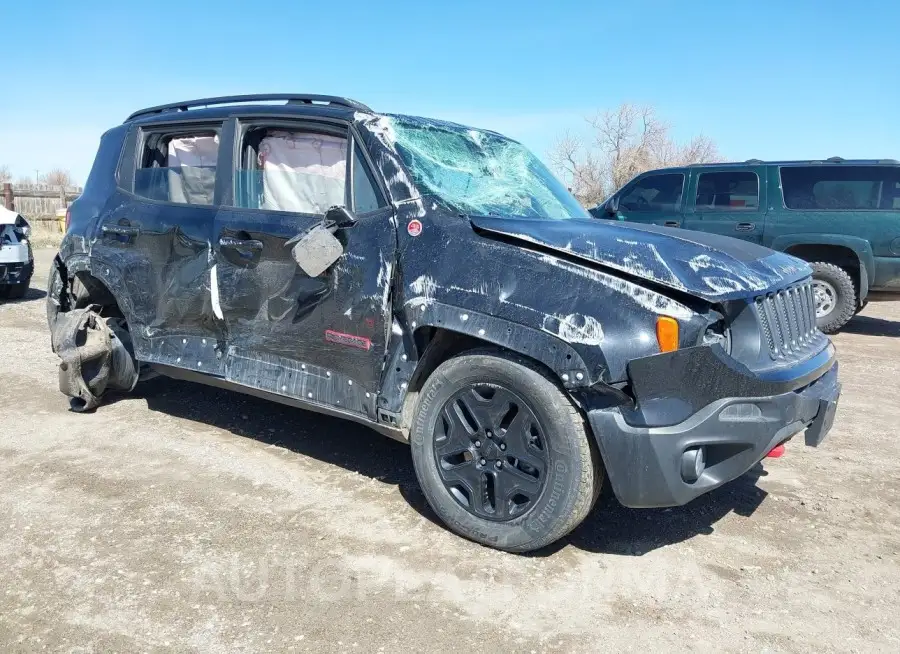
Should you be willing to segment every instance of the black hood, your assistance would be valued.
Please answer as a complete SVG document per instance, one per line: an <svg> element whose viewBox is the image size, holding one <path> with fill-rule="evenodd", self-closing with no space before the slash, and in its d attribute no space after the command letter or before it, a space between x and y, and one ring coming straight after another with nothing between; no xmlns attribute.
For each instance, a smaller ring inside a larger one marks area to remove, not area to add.
<svg viewBox="0 0 900 654"><path fill-rule="evenodd" d="M741 298L784 287L809 276L812 272L806 263L796 258L746 241L719 235L658 226L597 220L555 220L493 217L470 217L472 225L478 230L537 245L588 261L596 265L679 290L711 302Z"/></svg>

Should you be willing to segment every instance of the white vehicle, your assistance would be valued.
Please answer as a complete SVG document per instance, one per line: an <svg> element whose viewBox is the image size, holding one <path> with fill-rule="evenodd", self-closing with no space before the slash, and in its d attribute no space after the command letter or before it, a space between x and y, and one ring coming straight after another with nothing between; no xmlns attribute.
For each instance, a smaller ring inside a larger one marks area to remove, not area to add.
<svg viewBox="0 0 900 654"><path fill-rule="evenodd" d="M0 206L0 298L22 298L28 289L34 266L31 246L29 241L30 227L25 219L16 212Z"/></svg>

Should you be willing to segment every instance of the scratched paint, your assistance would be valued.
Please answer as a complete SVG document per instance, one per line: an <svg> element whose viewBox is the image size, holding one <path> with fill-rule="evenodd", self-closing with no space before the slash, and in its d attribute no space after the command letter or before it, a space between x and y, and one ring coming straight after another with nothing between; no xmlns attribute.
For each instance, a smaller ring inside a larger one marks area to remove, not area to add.
<svg viewBox="0 0 900 654"><path fill-rule="evenodd" d="M565 316L545 316L541 330L557 336L562 340L569 343L577 343L587 345L601 345L603 341L603 331L601 323L595 318L578 314L569 314Z"/></svg>

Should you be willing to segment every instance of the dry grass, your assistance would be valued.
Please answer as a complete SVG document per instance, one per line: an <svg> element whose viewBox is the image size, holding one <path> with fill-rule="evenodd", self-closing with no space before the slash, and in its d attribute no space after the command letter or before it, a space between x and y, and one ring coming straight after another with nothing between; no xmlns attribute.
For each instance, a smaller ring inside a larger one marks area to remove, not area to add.
<svg viewBox="0 0 900 654"><path fill-rule="evenodd" d="M57 222L35 220L29 222L31 229L30 239L33 247L37 248L46 247L54 247L58 248L64 235L60 230Z"/></svg>

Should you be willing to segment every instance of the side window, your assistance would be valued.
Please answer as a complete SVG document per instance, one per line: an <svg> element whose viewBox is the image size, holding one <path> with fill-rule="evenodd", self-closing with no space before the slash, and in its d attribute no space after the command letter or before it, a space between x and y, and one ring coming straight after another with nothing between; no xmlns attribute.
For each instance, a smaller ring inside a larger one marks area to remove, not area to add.
<svg viewBox="0 0 900 654"><path fill-rule="evenodd" d="M890 210L900 208L899 186L897 169L890 167L822 165L803 167L785 167L780 170L785 203L789 209L808 210Z"/></svg>
<svg viewBox="0 0 900 654"><path fill-rule="evenodd" d="M172 133L148 131L144 133L134 181L134 191L136 195L159 201L197 205L210 205L214 203L214 195L219 139L216 129L198 131L181 131Z"/></svg>
<svg viewBox="0 0 900 654"><path fill-rule="evenodd" d="M375 210L386 205L381 198L376 185L366 165L359 145L357 143L354 148L353 159L352 187L353 209L358 215Z"/></svg>
<svg viewBox="0 0 900 654"><path fill-rule="evenodd" d="M759 206L759 179L756 173L748 171L719 172L701 173L698 178L695 205L697 211L735 211L758 210Z"/></svg>
<svg viewBox="0 0 900 654"><path fill-rule="evenodd" d="M665 212L680 211L684 181L684 175L680 173L661 174L649 175L640 179L631 186L626 188L619 200L620 208L632 212Z"/></svg>
<svg viewBox="0 0 900 654"><path fill-rule="evenodd" d="M246 132L242 144L241 165L236 174L235 204L240 207L322 215L332 206L346 204L347 140L344 136L300 130L287 130L280 128L253 127Z"/></svg>

